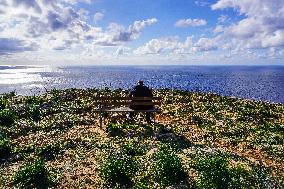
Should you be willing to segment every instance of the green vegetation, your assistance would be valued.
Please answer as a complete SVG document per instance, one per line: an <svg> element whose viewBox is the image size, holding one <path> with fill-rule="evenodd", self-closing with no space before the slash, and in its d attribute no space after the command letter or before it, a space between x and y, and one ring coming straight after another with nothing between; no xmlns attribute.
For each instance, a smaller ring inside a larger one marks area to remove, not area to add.
<svg viewBox="0 0 284 189"><path fill-rule="evenodd" d="M1 162L1 161L10 156L12 152L12 146L10 140L3 138L0 135L0 164Z"/></svg>
<svg viewBox="0 0 284 189"><path fill-rule="evenodd" d="M41 119L41 114L42 114L39 106L37 105L31 105L30 107L29 105L28 112L28 117L32 120L36 122L40 121Z"/></svg>
<svg viewBox="0 0 284 189"><path fill-rule="evenodd" d="M9 102L6 98L2 97L0 97L0 110L2 110L6 108L7 107L8 107Z"/></svg>
<svg viewBox="0 0 284 189"><path fill-rule="evenodd" d="M140 145L139 141L130 140L125 144L123 144L121 148L122 148L122 152L127 155L130 156L141 156L145 154L146 150L147 150L145 146L141 146L141 143Z"/></svg>
<svg viewBox="0 0 284 189"><path fill-rule="evenodd" d="M161 150L154 154L154 161L152 173L155 181L159 183L162 187L175 185L179 184L183 181L185 181L187 176L186 173L183 168L180 158L172 151L168 148L164 146Z"/></svg>
<svg viewBox="0 0 284 189"><path fill-rule="evenodd" d="M219 154L215 155L203 155L197 159L196 167L199 172L200 178L198 181L198 188L210 188L214 189L229 188L247 188L253 184L254 183L250 183L252 175L246 170L241 166L233 167L229 167L229 163L227 158L222 155Z"/></svg>
<svg viewBox="0 0 284 189"><path fill-rule="evenodd" d="M12 111L14 110L6 109L4 109L0 111L0 125L5 126L10 126L14 124L18 117L16 113L17 112Z"/></svg>
<svg viewBox="0 0 284 189"><path fill-rule="evenodd" d="M221 96L209 93L205 94L187 91L164 89L154 91L154 96L162 96L161 114L156 114L156 119L160 124L144 124L142 118L129 121L125 115L115 114L105 114L107 124L105 128L99 128L98 116L94 111L96 107L93 102L93 96L126 96L129 91L120 89L115 90L107 89L73 89L59 90L55 89L43 95L26 97L16 96L14 92L0 96L0 188L50 188L54 186L60 188L196 188L284 188L284 105Z"/></svg>
<svg viewBox="0 0 284 189"><path fill-rule="evenodd" d="M48 144L38 149L37 154L39 156L47 160L51 160L55 158L57 154L58 155L61 151L61 148L59 144Z"/></svg>
<svg viewBox="0 0 284 189"><path fill-rule="evenodd" d="M22 168L14 175L14 184L16 187L23 188L47 188L51 187L54 183L50 172L46 169L44 161L40 160L34 160L33 162L29 163L28 163Z"/></svg>
<svg viewBox="0 0 284 189"><path fill-rule="evenodd" d="M133 181L135 173L138 169L139 164L138 163L135 159L130 156L123 154L115 153L117 154L112 154L108 155L105 161L102 165L100 172L103 180L106 185L111 187L116 186L121 186L132 187L133 185Z"/></svg>
<svg viewBox="0 0 284 189"><path fill-rule="evenodd" d="M187 175L184 169L180 159L175 153L168 145L156 144L157 149L159 149L150 156L147 156L147 151L151 151L150 146L153 146L153 144L149 144L142 146L137 143L137 138L129 141L125 141L122 139L115 139L115 143L119 145L109 144L107 149L107 153L103 153L101 166L100 170L100 174L103 180L104 186L109 187L123 187L146 188L150 188L154 185L156 185L163 188L168 186L177 185L182 183L186 183L186 179Z"/></svg>

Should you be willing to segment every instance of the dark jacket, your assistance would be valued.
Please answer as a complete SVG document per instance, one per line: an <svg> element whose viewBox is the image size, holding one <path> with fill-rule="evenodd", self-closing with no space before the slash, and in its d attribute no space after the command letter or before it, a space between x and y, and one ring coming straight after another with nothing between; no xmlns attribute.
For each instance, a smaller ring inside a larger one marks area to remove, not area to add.
<svg viewBox="0 0 284 189"><path fill-rule="evenodd" d="M146 86L140 85L138 85L134 87L130 92L130 97L153 97L152 91Z"/></svg>
<svg viewBox="0 0 284 189"><path fill-rule="evenodd" d="M146 86L140 85L138 85L134 87L130 92L129 96L132 97L153 97L153 95L151 89L150 89ZM154 107L151 105L131 105L130 108L136 110L144 110L151 109ZM135 102L150 102L152 101L148 101L144 100L143 101L139 100L140 101L132 101Z"/></svg>

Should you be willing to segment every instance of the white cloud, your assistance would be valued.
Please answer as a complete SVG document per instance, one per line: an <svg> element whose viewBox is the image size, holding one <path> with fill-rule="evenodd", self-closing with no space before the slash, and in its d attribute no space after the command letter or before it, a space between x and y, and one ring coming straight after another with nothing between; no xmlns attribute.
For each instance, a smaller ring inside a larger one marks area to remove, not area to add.
<svg viewBox="0 0 284 189"><path fill-rule="evenodd" d="M26 51L32 51L36 49L36 45L35 44L27 43L27 42L15 39L4 38L0 38L0 55L6 55L12 53L16 53Z"/></svg>
<svg viewBox="0 0 284 189"><path fill-rule="evenodd" d="M231 19L229 16L225 15L222 15L218 17L218 23L222 24L225 23L229 22Z"/></svg>
<svg viewBox="0 0 284 189"><path fill-rule="evenodd" d="M94 17L94 21L95 23L103 19L104 15L102 12L97 12L95 13L93 19Z"/></svg>
<svg viewBox="0 0 284 189"><path fill-rule="evenodd" d="M80 2L87 3L89 4L93 1L91 0L64 0L62 1L70 4L76 4Z"/></svg>
<svg viewBox="0 0 284 189"><path fill-rule="evenodd" d="M243 0L219 0L218 2L212 5L212 10L231 8L238 10L241 15L245 16L245 18L236 23L224 28L224 35L228 38L233 38L239 40L239 43L242 43L244 48L260 48L279 47L284 46L284 0L249 0L251 1Z"/></svg>
<svg viewBox="0 0 284 189"><path fill-rule="evenodd" d="M118 47L114 54L117 58L121 56L126 55L129 53L130 49L129 47L121 46L119 47Z"/></svg>
<svg viewBox="0 0 284 189"><path fill-rule="evenodd" d="M207 24L207 21L203 19L192 19L188 18L190 19L181 19L177 21L176 20L175 26L178 27L190 27L203 26Z"/></svg>
<svg viewBox="0 0 284 189"><path fill-rule="evenodd" d="M188 37L184 43L179 41L180 40L176 37L167 37L169 38L157 39L153 39L144 45L138 48L133 52L136 54L158 54L167 53L180 52L180 53L185 51L188 47L192 45L192 37Z"/></svg>
<svg viewBox="0 0 284 189"><path fill-rule="evenodd" d="M213 51L218 49L218 38L213 39L207 38L200 38L195 44L193 41L193 36L188 36L185 41L180 41L178 37L171 37L159 39L153 39L144 45L138 48L133 52L136 54L171 54L175 55L184 54L190 54L200 52Z"/></svg>
<svg viewBox="0 0 284 189"><path fill-rule="evenodd" d="M224 31L224 26L222 25L217 25L213 31L213 33L218 34L216 33L220 33Z"/></svg>
<svg viewBox="0 0 284 189"><path fill-rule="evenodd" d="M81 41L82 31L86 31L90 29L90 27L86 22L82 11L78 11L67 4L61 4L64 2L57 0L36 0L26 1L15 0L9 1L3 6L3 13L0 18L0 22L4 24L0 37L5 38L15 38L15 39L31 43L36 43L39 49L45 47L57 49L69 48L71 43L80 43ZM61 43L60 47L56 47L59 42Z"/></svg>
<svg viewBox="0 0 284 189"><path fill-rule="evenodd" d="M123 43L137 39L141 34L143 29L147 26L149 26L157 22L157 18L153 18L149 19L140 21L136 21L126 29L122 26L118 24L114 23L111 23L108 28L108 31L107 31L102 35L93 41L98 45L109 46L117 46L122 44Z"/></svg>
<svg viewBox="0 0 284 189"><path fill-rule="evenodd" d="M197 0L193 2L198 6L202 6L202 7L210 5L211 4L207 1L203 0Z"/></svg>
<svg viewBox="0 0 284 189"><path fill-rule="evenodd" d="M108 46L118 46L126 42L137 39L141 34L144 28L157 22L157 19L154 18L140 21L136 21L126 29L122 26L114 23L109 25L109 27L105 30L99 27L87 23L88 16L88 12L82 9L77 9L72 5L79 2L90 3L90 0L82 0L78 1L72 0L14 0L8 1L0 0L0 38L7 41L8 40L20 41L13 43L16 49L6 53L15 53L19 51L29 50L29 48L22 48L22 44L33 44L33 50L42 49L47 49L62 50L70 48L74 48L79 45L83 46L85 43L89 43L93 45ZM103 15L101 12L97 12L94 17L95 21L102 19ZM16 44L20 45L18 50ZM3 49L1 49L3 55L4 54Z"/></svg>
<svg viewBox="0 0 284 189"><path fill-rule="evenodd" d="M218 48L217 41L216 43L215 39L205 38L200 38L194 45L192 49L194 52L209 51L217 50Z"/></svg>

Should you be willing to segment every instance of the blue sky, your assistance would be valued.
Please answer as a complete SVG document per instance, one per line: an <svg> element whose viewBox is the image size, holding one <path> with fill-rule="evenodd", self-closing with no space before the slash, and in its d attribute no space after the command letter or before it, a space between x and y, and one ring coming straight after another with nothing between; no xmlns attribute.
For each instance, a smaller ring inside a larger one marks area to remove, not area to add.
<svg viewBox="0 0 284 189"><path fill-rule="evenodd" d="M0 0L0 64L34 64L59 65L126 64L241 64L255 64L259 65L268 64L284 64L284 0L161 0L74 0Z"/></svg>

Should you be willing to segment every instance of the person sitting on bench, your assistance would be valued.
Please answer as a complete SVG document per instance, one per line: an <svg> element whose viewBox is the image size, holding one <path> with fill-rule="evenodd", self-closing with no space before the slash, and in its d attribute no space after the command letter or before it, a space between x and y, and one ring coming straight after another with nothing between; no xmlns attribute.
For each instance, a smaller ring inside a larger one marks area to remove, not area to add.
<svg viewBox="0 0 284 189"><path fill-rule="evenodd" d="M144 82L141 80L139 80L137 85L133 87L133 88L130 92L129 97L153 97L152 91L146 86L144 86ZM134 110L149 110L154 108L153 105L130 105L130 108ZM151 114L150 112L146 112L146 120L148 123L151 122ZM137 102L151 102L151 100L138 100L140 101L136 101ZM129 116L132 120L134 116L134 112L131 112ZM132 102L136 102L134 101L132 101Z"/></svg>

